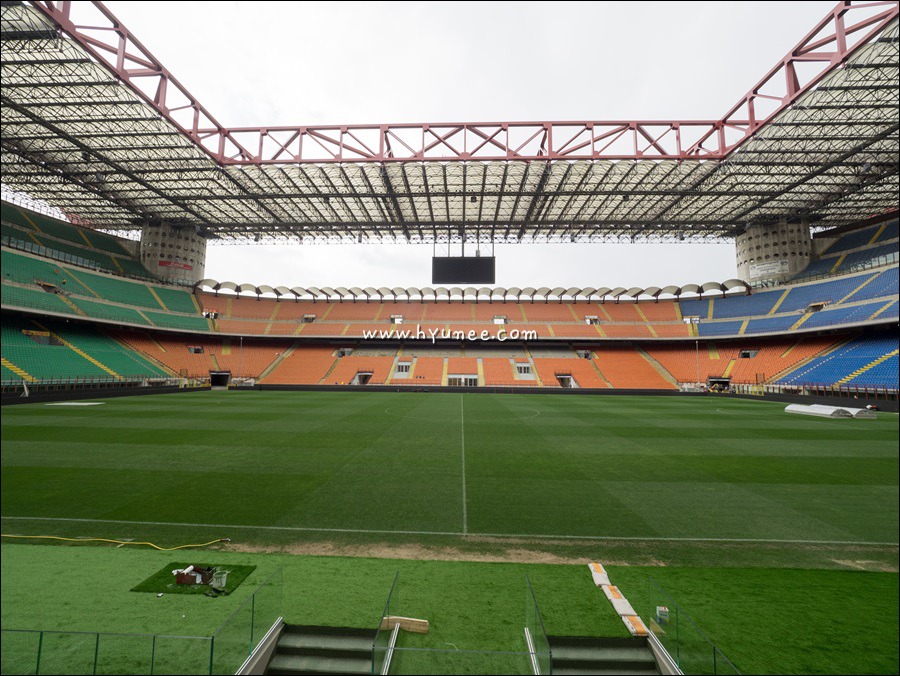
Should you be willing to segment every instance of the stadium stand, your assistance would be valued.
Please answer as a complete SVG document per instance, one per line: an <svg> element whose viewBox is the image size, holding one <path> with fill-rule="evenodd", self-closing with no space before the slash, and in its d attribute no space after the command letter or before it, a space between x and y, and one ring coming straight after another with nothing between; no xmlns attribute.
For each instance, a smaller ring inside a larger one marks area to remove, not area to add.
<svg viewBox="0 0 900 676"><path fill-rule="evenodd" d="M398 368L402 362L409 365L409 370L405 377L400 377L395 367L394 374L390 382L395 385L405 385L420 386L424 385L437 386L444 384L443 379L445 359L440 357L420 357L407 357L407 361L403 361L404 358L398 358Z"/></svg>
<svg viewBox="0 0 900 676"><path fill-rule="evenodd" d="M278 312L282 309L283 303L275 302L270 299L263 300L259 298L237 297L228 297L223 313L221 309L219 311L222 316L229 318L254 319L260 319L269 320ZM215 309L218 305L214 303L212 308L208 307L204 303L204 310Z"/></svg>
<svg viewBox="0 0 900 676"><path fill-rule="evenodd" d="M889 241L896 240L900 237L900 220L894 219L886 223L881 233L874 240L875 243L881 243Z"/></svg>
<svg viewBox="0 0 900 676"><path fill-rule="evenodd" d="M380 385L385 383L388 377L394 361L393 357L359 357L351 355L340 358L328 377L323 379L323 384L363 384Z"/></svg>
<svg viewBox="0 0 900 676"><path fill-rule="evenodd" d="M66 268L66 272L77 284L70 284L71 292L84 296L93 297L132 306L162 310L162 306L147 285L101 274Z"/></svg>
<svg viewBox="0 0 900 676"><path fill-rule="evenodd" d="M159 311L144 310L142 313L154 326L201 332L205 332L209 331L209 324L207 320L200 316L196 315L181 315Z"/></svg>
<svg viewBox="0 0 900 676"><path fill-rule="evenodd" d="M620 324L608 323L597 326L604 336L612 338L650 338L652 334L648 326L644 324Z"/></svg>
<svg viewBox="0 0 900 676"><path fill-rule="evenodd" d="M745 342L738 344L738 358L731 371L731 383L756 384L768 382L785 372L793 369L802 363L825 351L832 349L839 339L832 337L806 337L798 339L781 339L760 344Z"/></svg>
<svg viewBox="0 0 900 676"><path fill-rule="evenodd" d="M311 323L302 323L297 326L296 334L306 337L311 336L338 337L346 335L349 325L344 323L332 322L317 322ZM362 335L363 328L361 326L359 335ZM372 328L367 326L365 328Z"/></svg>
<svg viewBox="0 0 900 676"><path fill-rule="evenodd" d="M92 318L119 323L142 325L152 325L147 316L137 309L80 297L71 297L70 302L85 315Z"/></svg>
<svg viewBox="0 0 900 676"><path fill-rule="evenodd" d="M650 363L636 347L621 347L605 346L594 349L594 362L603 378L614 388L631 389L679 389L671 375L667 378Z"/></svg>
<svg viewBox="0 0 900 676"><path fill-rule="evenodd" d="M738 350L734 347L702 341L689 347L681 345L648 348L647 353L658 362L680 383L704 382L711 377L717 378L729 376L729 367L737 357Z"/></svg>
<svg viewBox="0 0 900 676"><path fill-rule="evenodd" d="M307 346L286 352L281 360L275 361L272 371L262 379L266 384L317 384L327 377L337 362L336 350L330 347L311 347Z"/></svg>
<svg viewBox="0 0 900 676"><path fill-rule="evenodd" d="M637 323L643 323L647 320L638 309L638 305L634 303L605 303L596 305L600 313L601 321L604 317L608 322Z"/></svg>
<svg viewBox="0 0 900 676"><path fill-rule="evenodd" d="M262 378L262 382L269 384L299 384L312 385L319 384L329 373L337 361L333 348L327 347L306 347L298 349L293 349L285 352L282 359L276 362L270 373Z"/></svg>
<svg viewBox="0 0 900 676"><path fill-rule="evenodd" d="M12 319L8 322L5 317L3 325L3 357L7 362L35 378L45 380L102 378L112 380L140 379L166 377L166 372L134 351L88 325L82 324L76 326L43 320Z"/></svg>
<svg viewBox="0 0 900 676"><path fill-rule="evenodd" d="M117 339L162 365L175 375L194 378L207 377L211 370L228 370L235 377L259 378L287 350L282 344L263 341L251 343L229 338L213 338L202 336L179 338L164 335L129 331L114 333Z"/></svg>
<svg viewBox="0 0 900 676"><path fill-rule="evenodd" d="M648 330L656 337L666 338L683 337L690 337L690 326L683 323L671 323L669 324L652 324L647 326Z"/></svg>
<svg viewBox="0 0 900 676"><path fill-rule="evenodd" d="M551 329L555 337L576 338L598 338L603 335L599 324L591 324L579 323L577 324L555 324L551 325Z"/></svg>
<svg viewBox="0 0 900 676"><path fill-rule="evenodd" d="M61 286L67 285L69 280L65 270L59 264L24 253L15 253L3 248L0 252L0 264L2 268L4 280L29 284L39 281L49 282Z"/></svg>
<svg viewBox="0 0 900 676"><path fill-rule="evenodd" d="M602 376L591 359L574 358L576 357L559 359L537 358L533 360L540 381L544 387L606 388L610 385ZM566 378L572 378L573 384L565 384Z"/></svg>
<svg viewBox="0 0 900 676"><path fill-rule="evenodd" d="M145 336L140 346L129 338L128 344L165 370L203 378L210 370L228 368L273 384L351 383L357 372L372 372L371 383L446 385L447 374L466 375L490 386L559 386L557 375L569 375L579 387L673 388L675 383L697 381L697 358L690 337L717 347L718 358L701 349L700 379L725 377L745 384L769 380L829 349L834 339L799 341L786 335L897 319L897 265L743 294L637 302L390 301L346 302L204 292L126 279L121 266L111 274L81 269L31 253L3 248L3 307L144 328L128 335ZM51 242L72 256L79 247L105 258L126 252L115 238L54 221L42 229L28 222L19 208L8 218L9 206L4 207L3 236ZM416 345L416 329L430 337L432 331L459 336L533 331L540 341L584 341L594 360L576 359L571 348L543 348L531 340L531 359L518 348ZM852 256L897 249L897 220L845 234L825 252L834 267L841 267ZM340 338L358 342L374 330L412 333L402 353L410 375L394 369L401 363L397 348L385 348L384 353L337 358L333 349L308 346L320 338ZM890 356L858 375L844 369L835 380L850 384L891 386L898 378L889 371L895 361ZM752 358L740 358L752 337L764 334L784 341L764 344ZM244 363L235 360L234 341L255 336L243 348ZM193 337L167 338L158 330L190 332ZM516 359L527 365L534 375L517 374ZM641 340L633 345L608 345L616 340ZM699 324L684 323L681 317L700 317ZM187 346L204 348L199 355L187 351ZM218 318L204 318L203 311L218 313ZM391 324L391 316L403 317L402 323ZM159 348L171 340L173 352ZM16 373L4 364L6 377ZM359 359L376 358L365 365Z"/></svg>
<svg viewBox="0 0 900 676"><path fill-rule="evenodd" d="M778 384L793 385L831 385L843 384L884 363L897 354L899 337L895 336L876 336L853 339L827 354L819 356L776 381ZM897 376L896 370L884 375L896 382ZM872 374L873 378L882 375L882 370L878 369Z"/></svg>
<svg viewBox="0 0 900 676"><path fill-rule="evenodd" d="M837 384L852 387L884 387L884 383L890 382L897 376L898 368L898 356L895 350L893 354L884 355L873 362L856 370L848 376L844 376Z"/></svg>
<svg viewBox="0 0 900 676"><path fill-rule="evenodd" d="M821 311L807 314L802 326L806 328L832 327L853 322L863 322L869 319L872 315L883 307L884 303L876 301L848 307L842 306L831 308L826 308Z"/></svg>
<svg viewBox="0 0 900 676"><path fill-rule="evenodd" d="M649 322L682 322L679 310L674 300L664 300L651 303L638 303L637 308L642 316Z"/></svg>
<svg viewBox="0 0 900 676"><path fill-rule="evenodd" d="M153 277L140 262L118 239L107 234L83 228L51 218L37 212L30 211L2 201L0 208L2 214L4 243L16 249L34 252L45 257L89 268L97 268L113 274L123 274L147 279Z"/></svg>
<svg viewBox="0 0 900 676"><path fill-rule="evenodd" d="M342 321L366 323L377 321L381 308L378 303L338 303L332 305L327 315L328 321Z"/></svg>
<svg viewBox="0 0 900 676"><path fill-rule="evenodd" d="M570 322L577 321L578 317L573 311L568 303L527 303L519 305L523 314L526 322Z"/></svg>
<svg viewBox="0 0 900 676"><path fill-rule="evenodd" d="M170 287L164 287L153 285L148 288L162 306L165 311L186 314L199 315L200 311L192 294L180 289L174 289Z"/></svg>
<svg viewBox="0 0 900 676"><path fill-rule="evenodd" d="M899 268L895 266L886 269L873 276L869 282L849 295L844 301L849 303L877 298L881 298L898 295L898 272Z"/></svg>
<svg viewBox="0 0 900 676"><path fill-rule="evenodd" d="M15 306L64 314L81 314L76 306L67 301L65 296L38 288L22 286L10 283L3 283L2 288L3 305Z"/></svg>
<svg viewBox="0 0 900 676"><path fill-rule="evenodd" d="M472 303L431 303L427 304L419 303L400 304L385 308L381 315L382 320L396 314L403 315L405 323L416 322L475 322ZM519 314L515 319L521 318Z"/></svg>
<svg viewBox="0 0 900 676"><path fill-rule="evenodd" d="M797 281L825 275L847 273L877 265L896 264L900 257L898 247L898 222L895 218L889 222L870 226L837 235L837 239L823 249L818 259L813 261L805 270L796 277ZM823 233L818 238L828 238L828 233Z"/></svg>
<svg viewBox="0 0 900 676"><path fill-rule="evenodd" d="M755 317L767 315L774 309L779 300L784 294L783 290L763 291L749 295L731 296L715 299L713 306L713 319L726 319L742 317Z"/></svg>
<svg viewBox="0 0 900 676"><path fill-rule="evenodd" d="M793 325L802 317L795 313L791 313L778 316L754 319L749 320L742 334L771 333L781 333L790 330Z"/></svg>
<svg viewBox="0 0 900 676"><path fill-rule="evenodd" d="M490 357L482 357L481 359L485 382L487 386L513 387L518 386L536 386L537 384L533 377L527 379L523 379L516 378L515 368L513 363L510 358Z"/></svg>
<svg viewBox="0 0 900 676"><path fill-rule="evenodd" d="M160 364L174 374L183 377L205 377L209 375L209 371L216 368L209 358L206 348L206 341L189 342L181 338L175 338L165 334L134 331L119 331L112 334L121 342L128 345L148 358ZM195 352L191 349L196 345L203 348L203 352Z"/></svg>
<svg viewBox="0 0 900 676"><path fill-rule="evenodd" d="M712 336L733 336L739 334L743 326L743 321L711 321L707 322L702 322L698 325L699 335L703 337Z"/></svg>

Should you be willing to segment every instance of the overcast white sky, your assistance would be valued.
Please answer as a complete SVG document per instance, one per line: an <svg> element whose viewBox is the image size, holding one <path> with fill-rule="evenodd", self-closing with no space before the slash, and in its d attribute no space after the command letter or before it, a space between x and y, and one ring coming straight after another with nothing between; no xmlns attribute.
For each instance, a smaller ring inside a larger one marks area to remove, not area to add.
<svg viewBox="0 0 900 676"><path fill-rule="evenodd" d="M835 6L835 1L783 2L249 2L127 2L111 0L105 4L224 126L364 123L640 119L714 119L720 117ZM639 245L509 245L497 247L497 286L647 286L724 280L736 276L733 242L718 244ZM430 246L395 245L209 246L206 277L274 286L430 286Z"/></svg>

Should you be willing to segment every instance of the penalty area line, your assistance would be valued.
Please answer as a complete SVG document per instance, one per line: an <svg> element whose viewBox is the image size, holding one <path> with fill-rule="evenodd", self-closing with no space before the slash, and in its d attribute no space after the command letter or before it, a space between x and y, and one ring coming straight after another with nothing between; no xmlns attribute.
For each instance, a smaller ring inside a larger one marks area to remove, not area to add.
<svg viewBox="0 0 900 676"><path fill-rule="evenodd" d="M0 520L35 521L71 523L142 525L193 528L211 528L270 531L401 535L458 536L519 539L538 539L592 541L663 542L692 542L809 545L877 546L896 547L900 546L898 542L775 539L757 538L668 537L555 535L549 534L469 533L454 531L393 530L301 527L228 524L114 520L56 517L0 516Z"/></svg>

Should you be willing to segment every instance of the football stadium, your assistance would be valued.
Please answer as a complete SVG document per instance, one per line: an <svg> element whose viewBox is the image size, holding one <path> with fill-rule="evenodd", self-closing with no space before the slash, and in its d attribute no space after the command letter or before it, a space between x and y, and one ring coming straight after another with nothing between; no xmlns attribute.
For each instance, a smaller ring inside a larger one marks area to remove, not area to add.
<svg viewBox="0 0 900 676"><path fill-rule="evenodd" d="M898 674L898 587L898 270L900 266L900 51L897 2L841 2L807 29L728 111L711 110L706 120L665 119L227 127L152 52L156 40L97 0L0 2L2 54L2 674L272 673L487 674ZM663 286L552 287L538 268L529 287L498 286L496 246L732 243L735 274L729 279ZM347 252L368 242L431 247L431 286L271 286L237 268L222 280L207 276L207 247L223 244L325 247Z"/></svg>

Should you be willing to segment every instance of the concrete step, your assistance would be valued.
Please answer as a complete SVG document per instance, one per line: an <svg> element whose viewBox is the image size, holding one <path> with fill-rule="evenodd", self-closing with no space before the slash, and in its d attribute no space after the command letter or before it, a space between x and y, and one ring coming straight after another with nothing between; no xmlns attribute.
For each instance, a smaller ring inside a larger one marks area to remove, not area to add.
<svg viewBox="0 0 900 676"><path fill-rule="evenodd" d="M608 648L621 648L648 647L648 642L646 637L630 637L616 638L594 637L566 636L564 637L554 636L549 636L548 640L552 649L562 646L570 646Z"/></svg>
<svg viewBox="0 0 900 676"><path fill-rule="evenodd" d="M553 672L554 676L644 676L656 675L658 672L655 668L651 670L633 670L614 668L607 669L603 668L585 668L581 667L575 668L553 664Z"/></svg>
<svg viewBox="0 0 900 676"><path fill-rule="evenodd" d="M290 674L371 674L372 668L371 655L364 658L327 657L310 655L276 654L269 663L265 674L285 675Z"/></svg>
<svg viewBox="0 0 900 676"><path fill-rule="evenodd" d="M278 643L277 652L285 654L315 654L338 657L343 656L352 657L359 652L371 657L373 638L366 636L291 633L283 633Z"/></svg>
<svg viewBox="0 0 900 676"><path fill-rule="evenodd" d="M310 625L289 625L285 624L284 633L323 636L358 636L367 637L373 640L377 632L375 629L371 629Z"/></svg>
<svg viewBox="0 0 900 676"><path fill-rule="evenodd" d="M648 648L600 648L578 647L559 647L552 648L552 655L554 664L563 662L570 663L577 663L585 666L596 665L600 667L607 667L620 666L624 668L642 669L648 666L653 670L657 667L653 655Z"/></svg>
<svg viewBox="0 0 900 676"><path fill-rule="evenodd" d="M548 637L552 655L552 665L554 674L641 674L645 676L658 673L656 661L648 646L646 638L634 638L612 639L589 637Z"/></svg>

